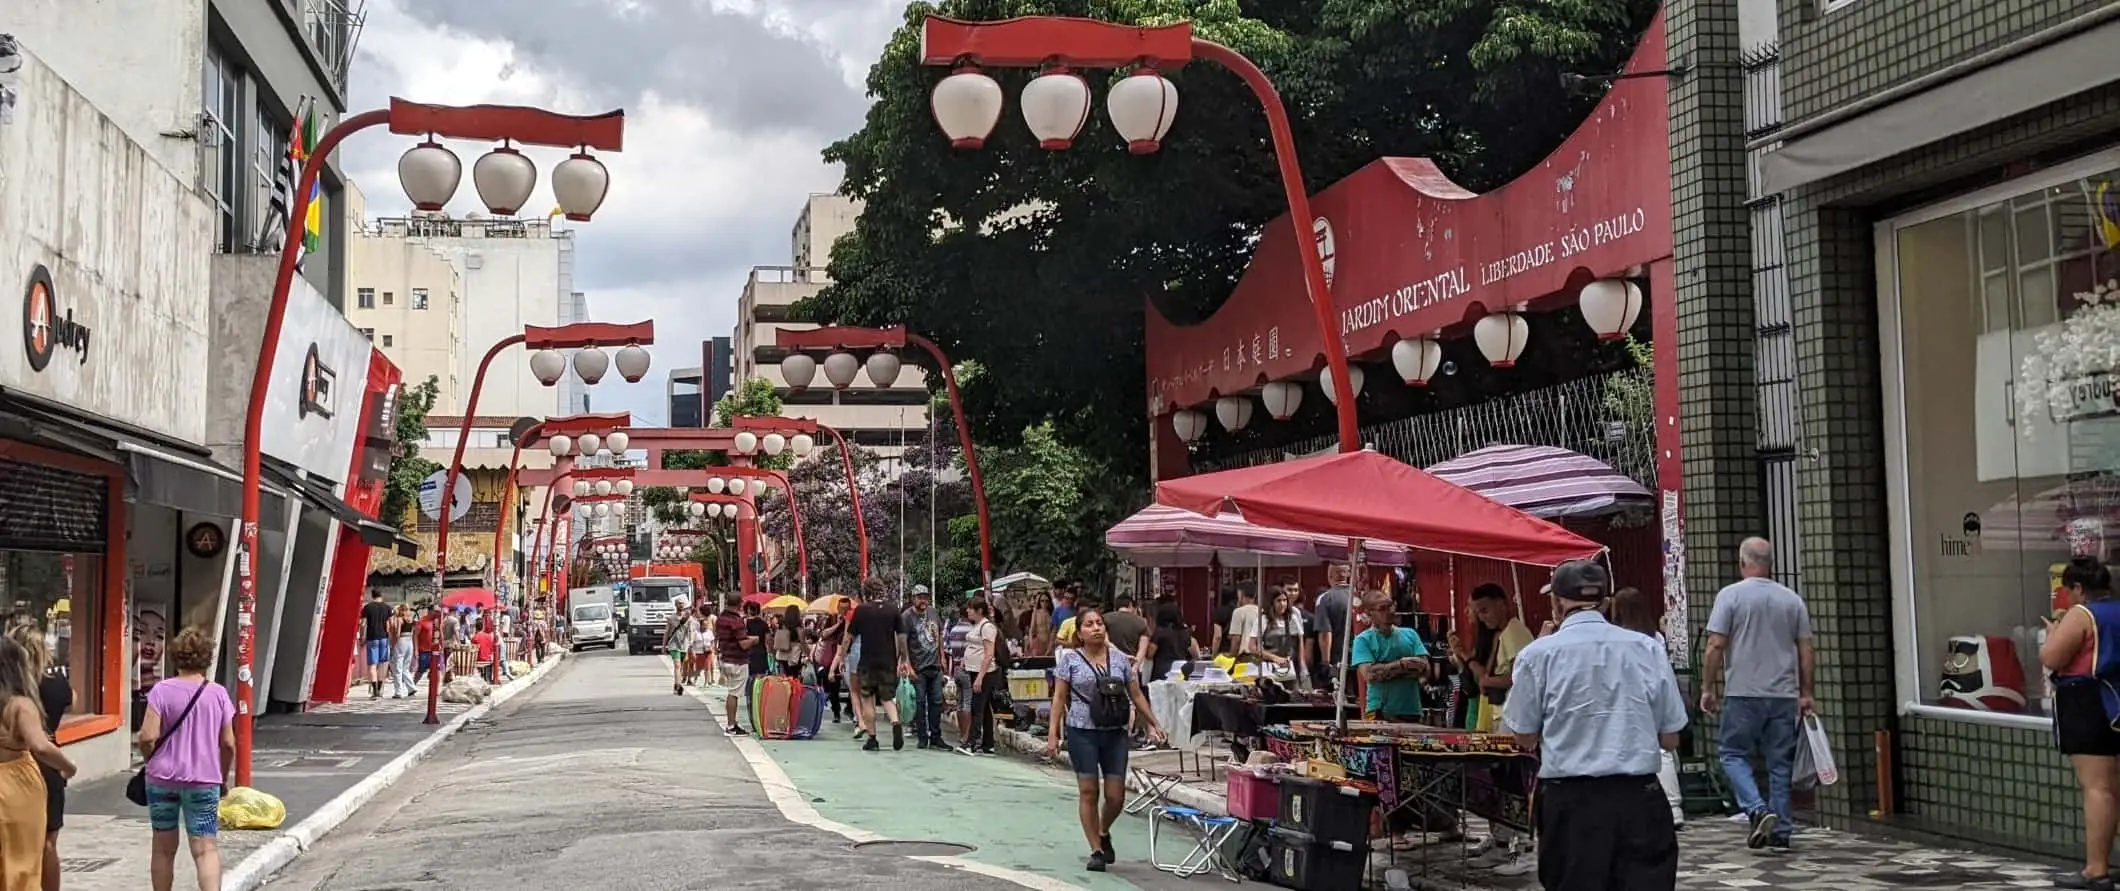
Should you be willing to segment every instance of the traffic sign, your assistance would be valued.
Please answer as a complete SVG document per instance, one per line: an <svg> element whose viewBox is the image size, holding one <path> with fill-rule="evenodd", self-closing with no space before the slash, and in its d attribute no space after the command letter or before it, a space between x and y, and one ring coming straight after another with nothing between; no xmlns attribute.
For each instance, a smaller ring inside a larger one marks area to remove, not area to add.
<svg viewBox="0 0 2120 891"><path fill-rule="evenodd" d="M439 518L442 499L441 492L447 476L447 469L435 472L421 482L418 492L418 503L422 514L432 521ZM472 485L467 474L458 473L455 480L454 496L451 500L450 521L454 522L463 518L471 509L473 498Z"/></svg>

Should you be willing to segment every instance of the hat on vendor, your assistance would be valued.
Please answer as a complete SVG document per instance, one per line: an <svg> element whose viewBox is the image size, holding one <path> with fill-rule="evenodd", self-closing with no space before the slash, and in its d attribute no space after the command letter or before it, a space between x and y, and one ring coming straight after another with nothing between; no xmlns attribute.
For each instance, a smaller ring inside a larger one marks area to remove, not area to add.
<svg viewBox="0 0 2120 891"><path fill-rule="evenodd" d="M1581 602L1592 602L1604 600L1613 593L1609 572L1602 566L1590 560L1574 560L1562 564L1555 569L1550 587L1552 594L1562 599Z"/></svg>

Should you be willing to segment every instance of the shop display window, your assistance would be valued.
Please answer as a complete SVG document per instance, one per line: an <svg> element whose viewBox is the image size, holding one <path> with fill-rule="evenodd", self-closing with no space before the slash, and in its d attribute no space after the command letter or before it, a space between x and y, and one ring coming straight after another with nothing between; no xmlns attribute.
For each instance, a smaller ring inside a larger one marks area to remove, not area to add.
<svg viewBox="0 0 2120 891"><path fill-rule="evenodd" d="M2045 621L2069 603L2056 591L2060 567L2075 555L2120 560L2120 331L2120 160L2107 159L1885 223L1879 228L1887 369L1894 448L1903 446L1903 469L1894 478L1895 579L1912 609L1901 610L1900 674L1922 704L1981 712L2042 716L2050 709L2037 653Z"/></svg>
<svg viewBox="0 0 2120 891"><path fill-rule="evenodd" d="M0 605L4 605L10 621L29 621L41 629L52 654L54 669L69 679L74 692L70 716L99 714L101 706L103 661L101 657L103 558L102 554L12 550L0 550Z"/></svg>

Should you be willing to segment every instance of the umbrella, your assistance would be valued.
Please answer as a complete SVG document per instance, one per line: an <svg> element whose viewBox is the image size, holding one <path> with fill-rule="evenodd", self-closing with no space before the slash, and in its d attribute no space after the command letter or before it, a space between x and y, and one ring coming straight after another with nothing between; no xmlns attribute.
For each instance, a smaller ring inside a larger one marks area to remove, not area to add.
<svg viewBox="0 0 2120 891"><path fill-rule="evenodd" d="M742 600L747 603L759 604L762 607L783 595L771 592L758 592L750 594L744 595Z"/></svg>
<svg viewBox="0 0 2120 891"><path fill-rule="evenodd" d="M797 595L780 595L762 604L765 610L777 612L789 607L804 608L807 604Z"/></svg>
<svg viewBox="0 0 2120 891"><path fill-rule="evenodd" d="M465 607L480 609L491 608L495 603L495 592L485 589L458 589L444 596L442 602L445 608L453 610Z"/></svg>
<svg viewBox="0 0 2120 891"><path fill-rule="evenodd" d="M1655 505L1655 496L1635 481L1596 458L1553 446L1505 444L1486 447L1428 467L1427 472L1445 481L1542 518L1599 516L1617 513L1629 507Z"/></svg>
<svg viewBox="0 0 2120 891"><path fill-rule="evenodd" d="M846 595L838 594L829 594L817 598L809 602L806 608L807 612L837 615L850 600Z"/></svg>
<svg viewBox="0 0 2120 891"><path fill-rule="evenodd" d="M1344 562L1347 558L1347 538L1259 526L1248 523L1230 511L1211 517L1164 505L1150 505L1106 531L1106 545L1138 566L1205 567L1218 558L1223 565L1312 566L1327 562ZM1402 566L1411 562L1407 547L1371 539L1363 544L1365 558L1372 564Z"/></svg>

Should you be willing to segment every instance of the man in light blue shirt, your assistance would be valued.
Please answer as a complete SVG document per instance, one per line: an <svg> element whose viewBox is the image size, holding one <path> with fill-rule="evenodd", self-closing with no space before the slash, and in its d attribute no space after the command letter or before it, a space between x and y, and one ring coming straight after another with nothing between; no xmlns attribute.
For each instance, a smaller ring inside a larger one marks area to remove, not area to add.
<svg viewBox="0 0 2120 891"><path fill-rule="evenodd" d="M1597 563L1578 560L1556 568L1551 589L1559 624L1555 632L1528 645L1517 657L1503 720L1521 745L1539 752L1538 873L1545 891L1651 891L1676 888L1678 849L1675 826L1658 778L1662 750L1675 749L1688 718L1670 666L1652 639L1610 623L1598 609L1612 593L1610 574Z"/></svg>

